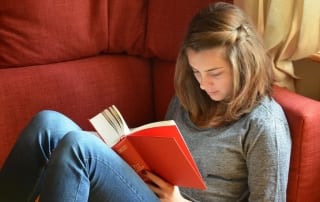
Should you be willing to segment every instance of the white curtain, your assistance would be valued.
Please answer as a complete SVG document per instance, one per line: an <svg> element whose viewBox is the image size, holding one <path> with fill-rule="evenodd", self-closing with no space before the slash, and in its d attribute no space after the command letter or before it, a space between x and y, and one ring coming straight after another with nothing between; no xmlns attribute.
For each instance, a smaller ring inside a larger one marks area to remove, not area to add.
<svg viewBox="0 0 320 202"><path fill-rule="evenodd" d="M304 58L312 55L320 50L320 0L234 0L234 4L239 6L241 8L250 16L258 31L262 36L266 47L270 54L273 60L274 69L276 77L276 82L278 85L286 87L294 91L294 85L296 77L294 73L294 69L292 61Z"/></svg>

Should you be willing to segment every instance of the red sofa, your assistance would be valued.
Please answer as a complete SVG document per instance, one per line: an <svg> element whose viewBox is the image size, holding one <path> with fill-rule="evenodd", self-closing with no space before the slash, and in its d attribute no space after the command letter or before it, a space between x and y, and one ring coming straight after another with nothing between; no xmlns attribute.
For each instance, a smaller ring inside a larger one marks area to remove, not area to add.
<svg viewBox="0 0 320 202"><path fill-rule="evenodd" d="M34 114L43 109L57 110L69 116L87 130L93 129L87 120L109 105L116 104L124 116L131 128L144 123L163 119L167 105L173 93L172 81L175 59L187 25L196 10L215 0L148 0L96 0L42 1L0 0L0 149L0 167L2 166L19 133ZM274 96L285 109L291 128L293 144L288 191L288 201L320 201L320 114L320 103L293 93L281 88L275 87Z"/></svg>

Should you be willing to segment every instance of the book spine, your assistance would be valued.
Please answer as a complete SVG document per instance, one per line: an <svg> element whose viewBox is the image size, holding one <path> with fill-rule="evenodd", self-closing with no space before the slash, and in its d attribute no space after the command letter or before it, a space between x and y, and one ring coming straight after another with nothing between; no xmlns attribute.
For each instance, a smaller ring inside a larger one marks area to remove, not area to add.
<svg viewBox="0 0 320 202"><path fill-rule="evenodd" d="M127 138L123 137L116 145L115 144L112 148L117 154L128 163L143 180L146 180L143 174L142 173L143 170L150 170L150 168L145 162L137 151Z"/></svg>

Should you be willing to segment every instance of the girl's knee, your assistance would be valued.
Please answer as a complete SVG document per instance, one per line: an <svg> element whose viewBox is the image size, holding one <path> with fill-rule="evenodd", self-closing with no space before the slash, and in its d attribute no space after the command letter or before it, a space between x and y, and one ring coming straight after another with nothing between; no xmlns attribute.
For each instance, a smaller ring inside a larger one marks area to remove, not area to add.
<svg viewBox="0 0 320 202"><path fill-rule="evenodd" d="M53 130L62 131L60 130L67 132L73 130L80 130L80 127L69 118L63 114L59 112L51 110L44 110L37 113L32 120L31 123L34 127L39 128Z"/></svg>
<svg viewBox="0 0 320 202"><path fill-rule="evenodd" d="M21 135L26 139L32 139L36 138L37 142L41 145L49 145L54 148L59 142L68 132L77 130L80 131L80 127L76 124L70 119L64 115L58 112L50 110L43 110L36 114L29 124L27 126Z"/></svg>
<svg viewBox="0 0 320 202"><path fill-rule="evenodd" d="M64 142L69 142L66 144L78 145L76 146L89 148L102 147L100 146L106 147L106 145L101 141L102 140L92 133L87 131L71 131L67 133L63 139Z"/></svg>
<svg viewBox="0 0 320 202"><path fill-rule="evenodd" d="M52 122L52 121L68 119L66 116L59 112L51 110L43 110L39 112L34 116L33 120L39 122Z"/></svg>
<svg viewBox="0 0 320 202"><path fill-rule="evenodd" d="M70 131L63 137L59 143L57 150L58 150L59 155L64 155L68 153L73 153L74 156L82 157L86 159L91 157L104 156L108 156L107 153L109 153L111 149L106 146L100 139L91 133L90 132L82 131Z"/></svg>

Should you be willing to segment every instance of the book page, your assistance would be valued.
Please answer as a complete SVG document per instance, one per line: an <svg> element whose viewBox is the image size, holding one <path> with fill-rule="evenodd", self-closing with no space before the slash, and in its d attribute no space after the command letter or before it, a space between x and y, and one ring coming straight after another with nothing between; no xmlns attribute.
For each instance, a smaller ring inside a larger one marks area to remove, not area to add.
<svg viewBox="0 0 320 202"><path fill-rule="evenodd" d="M174 121L172 120L163 120L165 121L161 121L149 123L135 128L131 129L131 133L134 133L141 130L145 130L145 129L158 127L165 126L169 126L176 125Z"/></svg>
<svg viewBox="0 0 320 202"><path fill-rule="evenodd" d="M106 119L100 112L99 114L98 114L89 120L91 122L98 134L107 145L111 147L115 144L120 140L121 136L110 123Z"/></svg>
<svg viewBox="0 0 320 202"><path fill-rule="evenodd" d="M118 109L113 105L112 105L98 114L94 117L89 120L105 143L111 147L115 145L116 143L120 141L121 137L129 133L130 131L127 125Z"/></svg>
<svg viewBox="0 0 320 202"><path fill-rule="evenodd" d="M108 108L108 109L115 118L119 124L119 126L121 129L121 133L122 135L126 135L130 133L130 130L122 115L118 109L117 110L116 106L112 105L112 106Z"/></svg>

